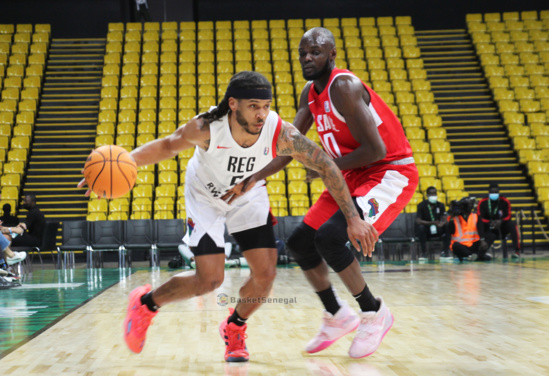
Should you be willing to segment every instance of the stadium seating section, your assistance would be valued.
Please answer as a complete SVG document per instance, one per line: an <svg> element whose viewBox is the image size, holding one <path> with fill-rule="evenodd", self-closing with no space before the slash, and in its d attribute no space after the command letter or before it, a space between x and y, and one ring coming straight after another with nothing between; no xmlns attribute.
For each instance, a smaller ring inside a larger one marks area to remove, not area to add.
<svg viewBox="0 0 549 376"><path fill-rule="evenodd" d="M535 11L479 14L470 14L466 16L467 26L492 92L521 163L525 166L534 183L538 199L543 204L545 215L549 214L549 47L549 10L539 12Z"/></svg>
<svg viewBox="0 0 549 376"><path fill-rule="evenodd" d="M32 137L36 116L38 101L44 75L46 57L50 41L50 25L40 24L19 24L15 25L0 25L0 163L1 207L6 203L10 204L14 213L19 206L22 180L29 156L30 142Z"/></svg>

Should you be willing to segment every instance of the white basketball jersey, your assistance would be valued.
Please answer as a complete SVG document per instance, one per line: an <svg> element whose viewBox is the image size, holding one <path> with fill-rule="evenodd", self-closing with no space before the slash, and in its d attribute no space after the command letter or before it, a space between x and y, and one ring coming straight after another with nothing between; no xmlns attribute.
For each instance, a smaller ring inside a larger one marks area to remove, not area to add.
<svg viewBox="0 0 549 376"><path fill-rule="evenodd" d="M218 121L210 123L210 144L207 151L195 146L195 151L187 166L187 181L198 180L213 198L219 198L231 187L264 168L276 157L276 144L281 127L281 120L277 113L271 111L267 117L258 139L251 147L243 148L232 137L227 114Z"/></svg>

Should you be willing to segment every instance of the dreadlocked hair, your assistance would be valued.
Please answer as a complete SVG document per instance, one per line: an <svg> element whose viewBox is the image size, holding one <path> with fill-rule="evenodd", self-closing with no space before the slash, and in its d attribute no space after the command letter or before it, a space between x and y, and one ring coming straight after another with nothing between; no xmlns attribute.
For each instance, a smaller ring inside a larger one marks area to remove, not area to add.
<svg viewBox="0 0 549 376"><path fill-rule="evenodd" d="M263 75L257 72L249 71L241 71L233 76L230 80L226 92L231 88L252 89L271 89L271 84ZM225 96L221 102L214 108L209 111L198 116L198 118L205 118L209 123L219 120L228 113L229 113L230 109L228 101L229 99L225 93Z"/></svg>

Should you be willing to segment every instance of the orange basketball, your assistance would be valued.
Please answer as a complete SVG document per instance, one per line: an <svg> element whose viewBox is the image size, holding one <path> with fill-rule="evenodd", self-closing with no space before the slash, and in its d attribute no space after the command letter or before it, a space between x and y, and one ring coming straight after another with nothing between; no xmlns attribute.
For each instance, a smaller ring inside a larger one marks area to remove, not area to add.
<svg viewBox="0 0 549 376"><path fill-rule="evenodd" d="M84 176L89 188L100 197L109 199L121 197L130 191L136 182L137 170L136 162L124 148L114 145L102 146L91 152L87 159L84 169Z"/></svg>

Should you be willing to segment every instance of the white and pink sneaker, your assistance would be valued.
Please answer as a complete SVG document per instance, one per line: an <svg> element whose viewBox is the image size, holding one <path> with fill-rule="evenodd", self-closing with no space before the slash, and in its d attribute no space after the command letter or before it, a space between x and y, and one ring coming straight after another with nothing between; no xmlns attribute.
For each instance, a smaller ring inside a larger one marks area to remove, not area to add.
<svg viewBox="0 0 549 376"><path fill-rule="evenodd" d="M323 322L317 335L307 344L306 349L307 353L315 353L325 349L328 347L341 337L356 330L360 323L360 319L352 309L344 302L340 302L341 308L333 315L326 311L324 313Z"/></svg>
<svg viewBox="0 0 549 376"><path fill-rule="evenodd" d="M376 312L360 312L360 323L357 334L349 350L350 357L355 358L361 358L366 357L372 354L376 351L384 337L393 325L394 319L391 313L384 303L381 297L376 298L380 303L380 309Z"/></svg>

